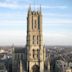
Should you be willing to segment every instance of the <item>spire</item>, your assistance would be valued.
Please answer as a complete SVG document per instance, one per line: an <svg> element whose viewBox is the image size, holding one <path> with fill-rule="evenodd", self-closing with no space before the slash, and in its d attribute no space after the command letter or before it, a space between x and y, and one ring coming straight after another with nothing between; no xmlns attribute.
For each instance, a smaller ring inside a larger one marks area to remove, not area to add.
<svg viewBox="0 0 72 72"><path fill-rule="evenodd" d="M40 14L41 12L41 3L40 5Z"/></svg>
<svg viewBox="0 0 72 72"><path fill-rule="evenodd" d="M28 13L32 12L31 11L31 5L30 3Z"/></svg>
<svg viewBox="0 0 72 72"><path fill-rule="evenodd" d="M29 10L31 10L31 3L29 6Z"/></svg>

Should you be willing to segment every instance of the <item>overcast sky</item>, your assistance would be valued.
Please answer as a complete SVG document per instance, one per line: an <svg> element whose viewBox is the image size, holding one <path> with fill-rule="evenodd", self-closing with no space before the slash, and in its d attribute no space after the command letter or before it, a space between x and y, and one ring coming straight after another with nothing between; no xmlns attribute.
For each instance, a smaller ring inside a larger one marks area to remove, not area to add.
<svg viewBox="0 0 72 72"><path fill-rule="evenodd" d="M26 31L27 27L26 29L27 23L26 19L27 17L27 12L30 4L31 4L32 10L39 10L41 4L42 9L43 21L43 36L44 44L47 45L45 44L50 45L72 45L72 0L0 0L0 45L12 45L14 43L16 45L25 45L26 43Z"/></svg>

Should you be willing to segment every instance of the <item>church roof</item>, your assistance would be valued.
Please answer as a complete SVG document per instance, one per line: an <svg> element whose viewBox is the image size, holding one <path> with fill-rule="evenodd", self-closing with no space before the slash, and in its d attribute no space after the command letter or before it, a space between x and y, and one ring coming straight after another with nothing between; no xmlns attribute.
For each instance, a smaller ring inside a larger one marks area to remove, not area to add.
<svg viewBox="0 0 72 72"><path fill-rule="evenodd" d="M14 52L15 53L26 53L26 48L15 47Z"/></svg>

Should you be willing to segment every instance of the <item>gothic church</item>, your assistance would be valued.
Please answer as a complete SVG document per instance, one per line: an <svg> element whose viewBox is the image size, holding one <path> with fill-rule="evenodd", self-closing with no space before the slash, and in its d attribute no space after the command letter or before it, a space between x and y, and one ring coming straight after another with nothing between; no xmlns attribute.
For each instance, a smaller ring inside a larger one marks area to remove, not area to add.
<svg viewBox="0 0 72 72"><path fill-rule="evenodd" d="M13 72L45 72L44 69L44 65L46 58L46 51L43 44L43 39L42 24L42 15L41 6L39 11L34 11L31 9L31 5L28 10L27 19L27 40L26 38L27 42L26 40L27 44L26 42L26 47L22 49L18 48L20 49L16 48L14 48L13 51L13 64L12 68Z"/></svg>

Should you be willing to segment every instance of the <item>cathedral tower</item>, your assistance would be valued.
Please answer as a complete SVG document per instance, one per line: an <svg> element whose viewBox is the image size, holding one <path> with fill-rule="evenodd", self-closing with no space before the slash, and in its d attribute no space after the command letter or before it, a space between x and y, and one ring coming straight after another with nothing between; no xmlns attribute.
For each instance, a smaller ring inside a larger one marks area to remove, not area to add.
<svg viewBox="0 0 72 72"><path fill-rule="evenodd" d="M33 11L31 10L31 6L30 6L28 11L27 18L27 68L28 72L44 72L44 68L45 54L45 49L43 45L43 41L42 28L42 17L41 6L39 11Z"/></svg>

